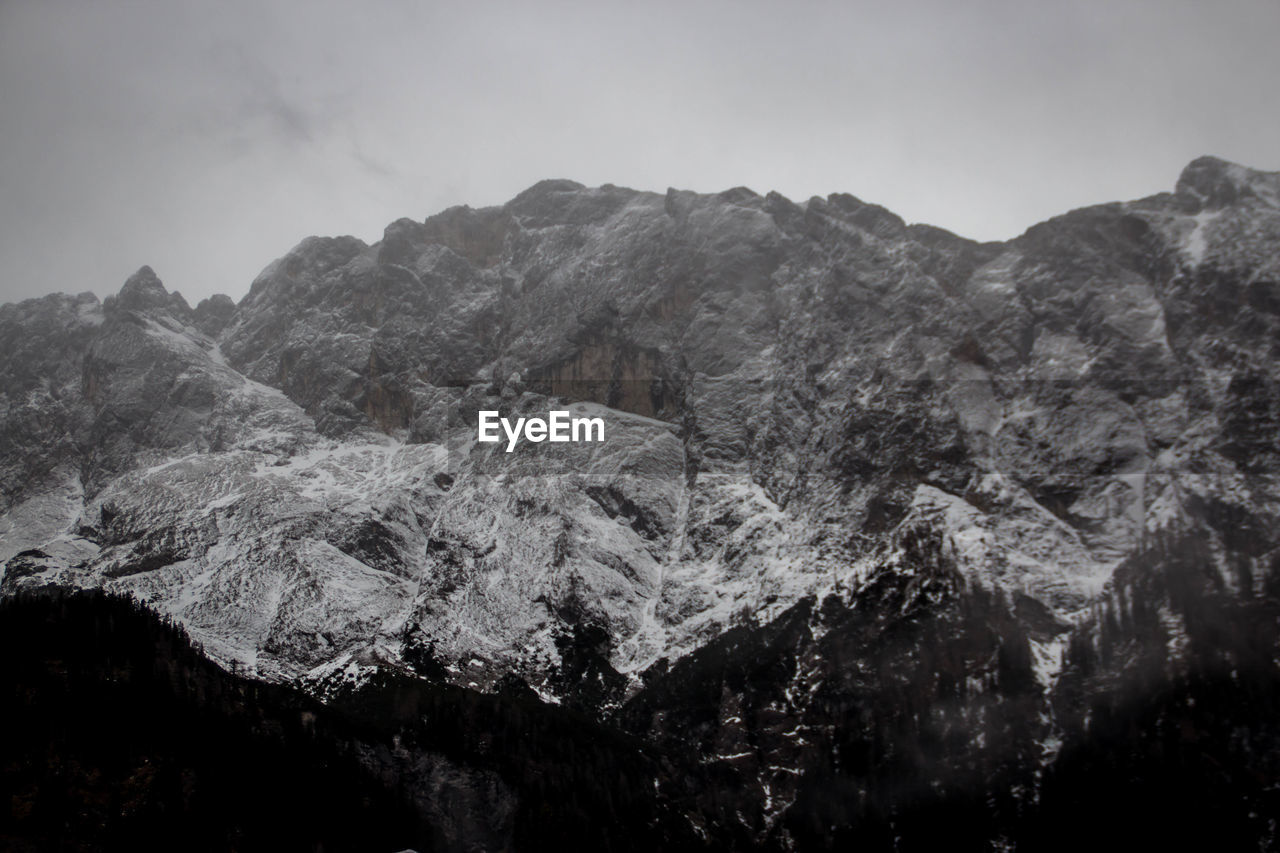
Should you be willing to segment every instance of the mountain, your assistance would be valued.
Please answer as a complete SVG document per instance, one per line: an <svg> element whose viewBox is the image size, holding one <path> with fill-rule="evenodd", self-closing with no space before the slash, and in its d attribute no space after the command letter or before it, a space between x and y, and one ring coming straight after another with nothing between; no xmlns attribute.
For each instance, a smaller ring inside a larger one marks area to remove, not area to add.
<svg viewBox="0 0 1280 853"><path fill-rule="evenodd" d="M1187 166L1172 193L1070 211L1004 243L976 243L842 194L796 202L739 188L710 196L542 181L500 208L459 208L390 225L379 243L312 237L266 268L239 304L219 296L192 307L144 267L112 298L56 295L0 308L0 592L90 588L130 597L181 625L211 659L238 674L292 685L332 704L392 677L498 695L524 691L687 762L707 790L686 798L690 768L653 777L702 837L732 846L827 847L851 841L900 850L1015 843L1051 850L1080 808L1103 808L1102 781L1204 794L1163 826L1175 841L1225 827L1250 847L1273 846L1280 750L1272 720L1279 585L1280 177L1205 156ZM529 417L558 407L606 421L603 443L489 445L475 441L478 411Z"/></svg>

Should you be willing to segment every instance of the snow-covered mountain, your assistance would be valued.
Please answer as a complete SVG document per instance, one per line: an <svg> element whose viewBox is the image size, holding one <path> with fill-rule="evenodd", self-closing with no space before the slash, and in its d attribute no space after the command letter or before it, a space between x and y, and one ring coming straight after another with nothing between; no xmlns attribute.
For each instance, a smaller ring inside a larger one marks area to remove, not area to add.
<svg viewBox="0 0 1280 853"><path fill-rule="evenodd" d="M863 734L899 717L965 743L948 751L934 788L1002 779L1001 802L1016 810L1087 721L1087 698L1155 672L1185 672L1196 655L1198 602L1211 596L1224 621L1265 608L1280 581L1280 392L1280 177L1205 157L1187 166L1172 193L1071 211L1004 243L976 243L842 194L796 202L739 188L711 196L543 181L500 208L455 208L422 221L397 220L373 246L352 238L310 238L264 270L240 304L219 296L191 307L144 266L113 298L58 295L0 307L0 549L6 593L50 584L124 591L181 624L223 666L327 695L386 667L488 691L523 682L546 701L578 706L653 740L688 743L744 790L740 819L757 838L835 843L814 800L853 742L852 709L890 707ZM541 413L560 406L607 419L604 443L505 447L476 442L476 412Z"/></svg>

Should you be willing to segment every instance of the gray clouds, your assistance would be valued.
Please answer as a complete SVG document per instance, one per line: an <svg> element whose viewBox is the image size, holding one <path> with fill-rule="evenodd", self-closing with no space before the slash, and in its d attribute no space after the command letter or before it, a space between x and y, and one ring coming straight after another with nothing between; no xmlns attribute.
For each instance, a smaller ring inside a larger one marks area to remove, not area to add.
<svg viewBox="0 0 1280 853"><path fill-rule="evenodd" d="M1169 189L1184 163L1205 152L1266 169L1280 168L1280 61L1272 44L1280 26L1280 5L1272 0L1210 4L1177 0L1048 3L926 0L894 3L761 2L535 3L164 2L0 0L0 300L57 290L109 293L144 262L192 300L220 290L239 297L262 267L308 234L351 233L370 241L400 215L420 218L453 204L499 204L541 178L560 177L662 191L669 185L710 192L739 184L802 199L841 190L968 236L999 240L1071 207Z"/></svg>

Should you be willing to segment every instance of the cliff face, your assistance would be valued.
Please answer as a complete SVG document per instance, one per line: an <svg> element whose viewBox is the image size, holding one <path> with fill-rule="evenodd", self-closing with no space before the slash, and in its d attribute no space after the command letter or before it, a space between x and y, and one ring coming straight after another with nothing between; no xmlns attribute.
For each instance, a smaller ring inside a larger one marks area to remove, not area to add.
<svg viewBox="0 0 1280 853"><path fill-rule="evenodd" d="M1280 302L1280 177L1204 157L1188 165L1172 194L1070 211L1006 243L977 244L841 194L797 203L739 188L712 196L542 182L499 209L450 209L423 222L399 220L371 247L353 238L308 239L263 272L241 303L209 299L193 309L144 268L113 299L55 296L0 308L0 549L7 591L52 583L128 591L181 622L215 659L269 679L298 680L323 695L381 665L486 690L519 678L548 700L579 705L653 738L692 738L702 756L754 781L753 825L762 834L818 832L785 822L785 809L811 795L800 769L836 747L804 731L850 731L852 712L888 689L875 668L891 666L902 680L902 725L933 708L953 734L1018 719L1012 759L979 743L949 754L955 768L1013 761L1027 790L1096 685L1187 667L1193 588L1213 594L1217 615L1267 605L1277 567ZM566 405L609 421L604 444L501 446L474 443L477 409L528 414ZM707 677L723 689L680 726L665 712ZM742 677L738 648L777 665L766 675ZM1126 632L1135 652L1081 666Z"/></svg>

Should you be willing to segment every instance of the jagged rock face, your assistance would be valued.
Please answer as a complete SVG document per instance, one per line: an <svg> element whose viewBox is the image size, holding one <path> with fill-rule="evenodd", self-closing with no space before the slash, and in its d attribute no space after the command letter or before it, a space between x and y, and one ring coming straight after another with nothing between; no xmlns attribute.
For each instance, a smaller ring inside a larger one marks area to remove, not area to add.
<svg viewBox="0 0 1280 853"><path fill-rule="evenodd" d="M17 304L0 305L0 380L4 391L0 411L0 453L5 463L0 472L0 507L9 512L20 498L30 495L33 487L60 466L74 464L81 450L79 439L90 414L81 393L81 362L94 330L103 321L98 299L88 292L76 297L58 294Z"/></svg>
<svg viewBox="0 0 1280 853"><path fill-rule="evenodd" d="M1005 243L978 244L841 194L800 203L739 188L712 196L542 182L499 209L453 209L421 222L398 220L374 246L352 238L310 238L267 268L238 305L217 297L192 308L144 268L102 306L91 297L55 296L0 308L0 558L12 558L4 588L59 583L128 589L182 622L216 659L273 679L303 678L319 692L370 664L406 666L486 690L514 674L548 698L608 709L644 690L645 678L737 627L769 624L811 597L856 609L860 590L931 562L944 566L952 596L980 595L1022 627L1045 689L1061 664L1073 627L1156 530L1203 537L1209 503L1257 533L1214 548L1212 561L1248 560L1255 579L1275 570L1278 323L1280 319L1280 178L1204 157L1187 168L1172 194L1072 211ZM475 442L475 412L542 413L562 401L608 419L607 442L594 445L521 445L513 452Z"/></svg>

